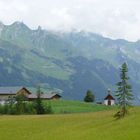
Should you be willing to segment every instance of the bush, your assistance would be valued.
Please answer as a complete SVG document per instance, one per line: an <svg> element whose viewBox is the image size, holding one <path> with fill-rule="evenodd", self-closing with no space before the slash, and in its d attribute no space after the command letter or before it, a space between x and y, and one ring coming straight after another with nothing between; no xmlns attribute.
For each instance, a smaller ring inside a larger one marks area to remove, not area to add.
<svg viewBox="0 0 140 140"><path fill-rule="evenodd" d="M12 115L25 114L36 114L36 110L35 110L32 102L25 102L21 104L20 104L17 102L16 102L12 104L8 102L7 102L3 105L0 104L0 114L8 114Z"/></svg>
<svg viewBox="0 0 140 140"><path fill-rule="evenodd" d="M0 114L5 114L4 106L0 104Z"/></svg>
<svg viewBox="0 0 140 140"><path fill-rule="evenodd" d="M49 104L47 104L44 109L45 109L45 114L52 114L53 112L53 110L51 104L47 105Z"/></svg>
<svg viewBox="0 0 140 140"><path fill-rule="evenodd" d="M85 102L94 102L95 98L91 90L88 90L84 99Z"/></svg>
<svg viewBox="0 0 140 140"><path fill-rule="evenodd" d="M26 102L25 109L25 113L28 114L36 114L36 110L35 110L33 102Z"/></svg>

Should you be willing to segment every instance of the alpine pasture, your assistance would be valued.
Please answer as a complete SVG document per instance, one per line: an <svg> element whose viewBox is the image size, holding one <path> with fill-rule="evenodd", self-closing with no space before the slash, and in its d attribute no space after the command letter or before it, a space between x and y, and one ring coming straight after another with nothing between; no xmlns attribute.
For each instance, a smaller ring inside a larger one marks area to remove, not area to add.
<svg viewBox="0 0 140 140"><path fill-rule="evenodd" d="M0 140L138 140L140 136L139 129L140 131L140 107L134 107L130 109L131 113L126 116L125 118L118 120L113 119L113 115L116 111L116 109L113 109L95 112L80 113L70 114L63 114L41 115L27 115L11 116L5 115L7 116L0 116Z"/></svg>

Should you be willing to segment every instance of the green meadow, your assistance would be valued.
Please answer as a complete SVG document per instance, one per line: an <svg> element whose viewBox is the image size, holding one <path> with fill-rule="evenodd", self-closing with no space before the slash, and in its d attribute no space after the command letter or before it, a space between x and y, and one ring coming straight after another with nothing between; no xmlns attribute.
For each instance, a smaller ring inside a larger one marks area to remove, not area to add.
<svg viewBox="0 0 140 140"><path fill-rule="evenodd" d="M140 107L134 107L130 109L129 116L128 114L125 118L118 120L114 120L113 115L117 110L114 108L106 109L106 108L98 110L101 106L101 108L104 106L98 105L98 109L97 110L93 109L93 111L87 109L84 113L77 113L74 111L76 113L66 114L62 114L40 115L18 115L12 116L4 115L0 116L0 140L138 140L140 137ZM56 105L59 104L58 108L56 107L56 113L58 113L57 111L60 110L62 104L66 105L65 101L61 101L63 102L55 102L51 103ZM78 109L78 104L83 104L79 102L75 102L75 104L77 104L76 110L80 110L85 107L79 107ZM93 108L97 108L97 105L88 104L82 103L86 106L92 106ZM70 101L69 103L67 102L67 106L63 107L63 109L69 109L70 108L68 104L69 104L74 101ZM71 107L71 111L72 110L74 110L74 107Z"/></svg>
<svg viewBox="0 0 140 140"><path fill-rule="evenodd" d="M45 104L43 105L51 105L52 109L54 114L64 114L77 113L90 112L94 112L98 111L107 110L113 109L116 107L112 106L98 105L93 103L89 103L77 101L63 100L54 100L56 101L51 100L43 103Z"/></svg>

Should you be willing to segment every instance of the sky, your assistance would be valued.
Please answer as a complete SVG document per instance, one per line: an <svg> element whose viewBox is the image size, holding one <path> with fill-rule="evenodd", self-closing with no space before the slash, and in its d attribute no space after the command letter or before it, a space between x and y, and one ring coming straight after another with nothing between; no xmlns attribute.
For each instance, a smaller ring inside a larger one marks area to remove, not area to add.
<svg viewBox="0 0 140 140"><path fill-rule="evenodd" d="M104 36L109 37L115 39L121 38L122 39L126 39L130 41L135 41L140 39L140 0L0 0L0 21L8 25L16 21L20 21L23 22L33 29L37 28L40 25L43 29L60 31L83 30L100 34Z"/></svg>

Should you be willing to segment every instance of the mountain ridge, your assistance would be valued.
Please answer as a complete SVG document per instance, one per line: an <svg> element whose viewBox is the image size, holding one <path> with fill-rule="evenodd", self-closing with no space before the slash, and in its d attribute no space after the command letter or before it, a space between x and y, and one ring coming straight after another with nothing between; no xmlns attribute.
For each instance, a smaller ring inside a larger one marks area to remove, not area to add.
<svg viewBox="0 0 140 140"><path fill-rule="evenodd" d="M34 86L39 83L42 83L61 90L63 91L63 97L70 99L77 99L81 100L84 96L87 89L93 90L97 98L101 100L105 96L107 87L109 87L115 90L114 85L119 79L119 67L123 62L127 62L130 70L129 74L131 78L131 82L134 88L134 94L136 98L140 98L138 92L140 90L139 86L140 82L140 45L139 41L132 42L125 40L119 39L115 40L104 37L97 34L86 32L70 32L65 33L43 30L39 27L35 30L31 29L23 23L19 22L14 23L9 25L0 24L1 29L0 32L0 62L1 66L0 71L0 86L12 86L23 85ZM8 81L10 76L12 81ZM5 77L1 74L4 73Z"/></svg>

